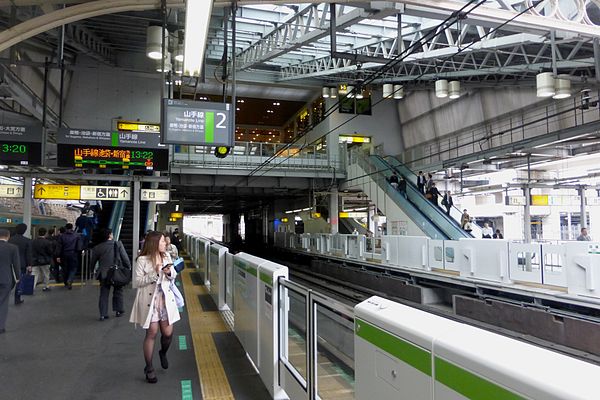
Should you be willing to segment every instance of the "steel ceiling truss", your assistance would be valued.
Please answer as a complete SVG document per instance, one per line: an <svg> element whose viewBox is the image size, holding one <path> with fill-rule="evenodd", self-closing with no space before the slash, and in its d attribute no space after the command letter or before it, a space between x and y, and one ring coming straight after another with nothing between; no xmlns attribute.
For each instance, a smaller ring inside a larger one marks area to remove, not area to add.
<svg viewBox="0 0 600 400"><path fill-rule="evenodd" d="M331 4L325 3L323 4L312 4L301 6L295 14L281 24L277 25L272 31L237 55L238 61L238 69L242 70L271 60L315 42L329 35L330 25L329 16L331 8ZM382 3L382 8L377 9L373 8L365 9L356 8L339 5L335 8L336 16L336 29L343 29L351 26L366 18L375 19L384 18L399 12L394 3Z"/></svg>
<svg viewBox="0 0 600 400"><path fill-rule="evenodd" d="M424 80L436 79L441 77L456 78L465 78L471 80L486 80L491 75L502 79L512 76L525 76L536 73L543 68L552 68L552 52L554 48L556 59L556 68L570 72L578 70L594 75L591 71L594 67L593 40L589 38L572 37L557 41L553 44L551 40L538 34L492 31L488 28L466 24L462 26L453 26L437 32L434 38L428 41L421 40L426 33L418 28L408 41L404 35L399 47L397 38L384 37L355 48L350 52L324 56L300 63L282 67L280 81L288 81L297 79L325 77L332 78L338 75L361 69L368 72L397 58L403 61L391 69L382 80L410 81L418 78ZM398 49L412 48L412 52L399 56Z"/></svg>

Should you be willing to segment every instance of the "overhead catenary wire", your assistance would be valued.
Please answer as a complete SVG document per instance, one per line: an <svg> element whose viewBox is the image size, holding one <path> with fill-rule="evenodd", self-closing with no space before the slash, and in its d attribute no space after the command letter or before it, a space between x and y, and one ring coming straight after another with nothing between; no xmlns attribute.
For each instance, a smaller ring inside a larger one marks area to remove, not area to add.
<svg viewBox="0 0 600 400"><path fill-rule="evenodd" d="M496 27L491 29L486 34L475 40L468 45L459 49L455 54L448 56L442 60L442 63L452 59L457 55L462 53L474 45L508 24L535 6L532 5ZM314 144L325 137L358 117L358 115L354 115L323 134L308 144L309 145ZM257 167L247 177L253 176L256 171L263 169L266 165L271 164L271 160L275 158L278 154L276 154ZM276 164L272 165L259 176L263 175L289 159L292 155L288 155ZM314 124L313 126L309 126L303 133L302 137L309 131L318 124ZM346 96L341 99L333 106L328 110L336 109L339 104ZM372 107L373 108L386 99L383 98L373 104ZM439 27L446 23L445 20L443 23L432 29L432 31L439 31ZM418 76L413 79L417 80L425 75L425 71ZM289 144L290 146L300 139L301 137ZM383 73L385 71L380 70L375 75ZM377 77L374 77L367 82L372 82ZM476 7L482 5L485 1L477 4ZM332 113L328 113L321 122ZM408 53L403 59L409 55ZM468 11L476 9L474 8ZM402 60L398 60L400 63Z"/></svg>

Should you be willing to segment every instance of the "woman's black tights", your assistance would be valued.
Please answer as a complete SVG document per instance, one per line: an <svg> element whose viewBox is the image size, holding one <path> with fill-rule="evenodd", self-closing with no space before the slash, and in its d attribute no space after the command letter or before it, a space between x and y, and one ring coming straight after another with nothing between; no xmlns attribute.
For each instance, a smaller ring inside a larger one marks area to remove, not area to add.
<svg viewBox="0 0 600 400"><path fill-rule="evenodd" d="M155 340L160 328L161 336L161 352L166 353L169 348L172 341L173 331L173 326L168 324L168 321L160 321L158 322L152 322L146 331L146 335L143 344L143 349L146 367L149 370L153 368L153 356Z"/></svg>

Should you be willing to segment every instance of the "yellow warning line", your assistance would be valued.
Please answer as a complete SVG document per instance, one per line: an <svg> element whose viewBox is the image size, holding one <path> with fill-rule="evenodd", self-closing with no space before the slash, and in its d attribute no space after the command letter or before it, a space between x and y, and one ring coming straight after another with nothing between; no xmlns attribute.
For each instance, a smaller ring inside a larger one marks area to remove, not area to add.
<svg viewBox="0 0 600 400"><path fill-rule="evenodd" d="M201 384L202 398L206 400L235 400L212 336L212 332L225 332L229 330L218 312L207 312L203 311L197 295L208 294L204 286L193 285L190 274L195 269L187 268L181 272L181 278L185 293L186 309L188 313L197 367Z"/></svg>

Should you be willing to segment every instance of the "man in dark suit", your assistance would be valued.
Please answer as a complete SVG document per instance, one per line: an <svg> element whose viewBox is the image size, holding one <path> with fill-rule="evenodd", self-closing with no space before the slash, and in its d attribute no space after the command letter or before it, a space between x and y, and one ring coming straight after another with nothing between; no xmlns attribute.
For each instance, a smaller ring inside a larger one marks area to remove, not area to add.
<svg viewBox="0 0 600 400"><path fill-rule="evenodd" d="M0 254L3 254L0 258L0 334L5 333L5 327L8 311L8 303L10 295L10 292L16 283L20 272L20 263L18 249L15 245L8 243L10 235L9 231L5 229L0 229Z"/></svg>
<svg viewBox="0 0 600 400"><path fill-rule="evenodd" d="M32 266L32 240L24 236L24 235L27 230L27 225L22 223L15 226L15 234L10 237L9 242L17 246L20 262L20 272L17 276L19 283L16 288L15 293L15 304L18 305L25 301L21 299L22 289L22 282L21 276L31 272Z"/></svg>
<svg viewBox="0 0 600 400"><path fill-rule="evenodd" d="M424 176L422 171L420 171L418 172L417 181L417 186L420 193L425 194L425 186L427 181L425 176Z"/></svg>

